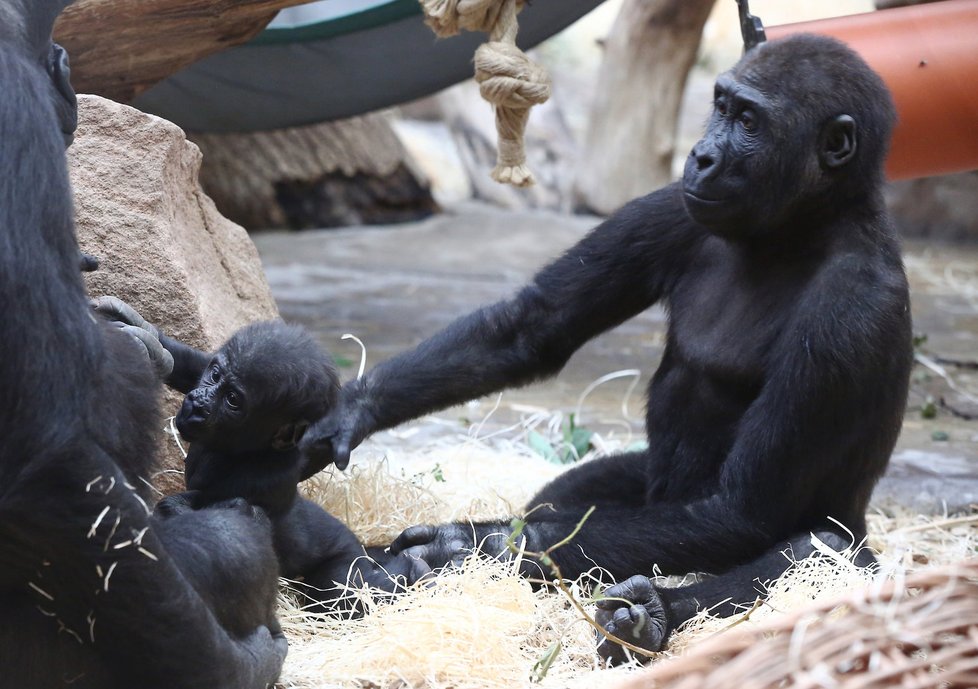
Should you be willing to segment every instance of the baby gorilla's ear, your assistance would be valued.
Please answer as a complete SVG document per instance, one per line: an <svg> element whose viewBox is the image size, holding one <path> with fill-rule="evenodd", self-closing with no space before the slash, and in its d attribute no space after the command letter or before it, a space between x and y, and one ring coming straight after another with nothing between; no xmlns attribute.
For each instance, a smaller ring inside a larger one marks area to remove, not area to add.
<svg viewBox="0 0 978 689"><path fill-rule="evenodd" d="M284 425L278 429L273 437L271 447L277 451L282 451L295 448L310 424L304 421L291 424Z"/></svg>

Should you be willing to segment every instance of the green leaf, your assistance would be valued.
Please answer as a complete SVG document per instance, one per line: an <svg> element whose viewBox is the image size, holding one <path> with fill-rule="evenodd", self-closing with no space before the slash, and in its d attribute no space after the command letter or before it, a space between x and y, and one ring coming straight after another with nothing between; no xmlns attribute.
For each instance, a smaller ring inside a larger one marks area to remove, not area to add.
<svg viewBox="0 0 978 689"><path fill-rule="evenodd" d="M551 667L558 657L562 649L562 645L560 641L555 641L545 652L541 658L536 662L531 670L530 681L536 683L542 681L547 675Z"/></svg>
<svg viewBox="0 0 978 689"><path fill-rule="evenodd" d="M510 523L510 528L511 532L507 538L506 543L508 550L513 553L518 553L519 549L516 544L526 525L526 521L514 517Z"/></svg>
<svg viewBox="0 0 978 689"><path fill-rule="evenodd" d="M559 462L560 458L549 441L542 435L535 431L530 431L527 436L528 444L532 450L543 457L548 461L553 462Z"/></svg>
<svg viewBox="0 0 978 689"><path fill-rule="evenodd" d="M576 428L573 432L571 439L571 445L575 448L578 458L583 457L591 448L591 442L594 432L584 428Z"/></svg>
<svg viewBox="0 0 978 689"><path fill-rule="evenodd" d="M435 467L430 471L436 483L437 482L446 482L442 469L439 463L436 463Z"/></svg>

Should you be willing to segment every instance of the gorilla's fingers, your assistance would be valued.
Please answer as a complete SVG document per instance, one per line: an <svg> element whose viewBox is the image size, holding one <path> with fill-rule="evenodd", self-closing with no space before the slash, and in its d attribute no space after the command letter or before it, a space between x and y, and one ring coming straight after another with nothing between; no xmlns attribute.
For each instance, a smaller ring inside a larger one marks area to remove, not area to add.
<svg viewBox="0 0 978 689"><path fill-rule="evenodd" d="M351 451L349 438L345 436L337 439L333 455L333 463L339 470L343 471L348 466L350 459Z"/></svg>
<svg viewBox="0 0 978 689"><path fill-rule="evenodd" d="M409 586L414 584L423 578L432 574L432 569L428 563L422 559L418 558L410 558L411 563L407 577L407 583Z"/></svg>
<svg viewBox="0 0 978 689"><path fill-rule="evenodd" d="M651 653L661 651L670 630L664 603L649 578L641 575L635 575L624 581L608 588L604 593L604 598L598 601L595 619L606 631ZM624 662L628 656L622 647L599 634L598 654L613 664Z"/></svg>
<svg viewBox="0 0 978 689"><path fill-rule="evenodd" d="M335 423L329 416L315 423L306 430L299 442L299 449L304 458L304 466L301 476L301 481L309 478L319 472L335 459L338 453L334 451L334 445L338 431ZM345 453L341 459L342 465L337 463L338 468L343 469L348 465L350 452L347 442L344 449Z"/></svg>
<svg viewBox="0 0 978 689"><path fill-rule="evenodd" d="M596 605L601 609L611 611L632 603L643 603L654 596L654 586L648 577L641 575L634 575L624 581L614 585L605 590L602 598L597 601Z"/></svg>
<svg viewBox="0 0 978 689"><path fill-rule="evenodd" d="M127 324L121 326L121 330L142 344L146 354L157 376L164 380L172 373L174 366L174 359L170 352L163 347L157 336L146 330L137 326Z"/></svg>
<svg viewBox="0 0 978 689"><path fill-rule="evenodd" d="M171 494L163 498L157 503L154 509L154 514L163 519L185 513L193 510L192 497L190 492Z"/></svg>
<svg viewBox="0 0 978 689"><path fill-rule="evenodd" d="M100 262L96 256L81 252L79 254L79 267L82 272L93 272L98 270Z"/></svg>
<svg viewBox="0 0 978 689"><path fill-rule="evenodd" d="M401 553L382 565L382 571L386 581L379 582L379 587L383 589L388 582L393 581L397 584L394 590L399 590L403 587L411 586L421 579L432 572L431 567L422 559L412 556L408 553Z"/></svg>
<svg viewBox="0 0 978 689"><path fill-rule="evenodd" d="M145 330L157 338L159 334L157 328L148 322L129 304L114 296L103 296L95 300L95 311L108 320L121 322Z"/></svg>
<svg viewBox="0 0 978 689"><path fill-rule="evenodd" d="M253 660L253 681L248 682L248 686L272 686L280 676L282 667L288 651L288 642L281 630L277 630L273 633L268 627L260 626L246 638L242 640L243 649Z"/></svg>
<svg viewBox="0 0 978 689"><path fill-rule="evenodd" d="M405 529L392 543L389 550L392 555L397 555L406 549L431 543L436 537L438 533L438 527L426 525L417 525Z"/></svg>

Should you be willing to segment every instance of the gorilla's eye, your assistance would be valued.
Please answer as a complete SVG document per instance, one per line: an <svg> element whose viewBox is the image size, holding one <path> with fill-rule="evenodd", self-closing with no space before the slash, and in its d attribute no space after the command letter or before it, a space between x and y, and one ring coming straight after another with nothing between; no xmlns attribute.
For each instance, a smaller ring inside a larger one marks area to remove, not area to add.
<svg viewBox="0 0 978 689"><path fill-rule="evenodd" d="M210 380L215 383L219 382L221 378L221 371L219 367L216 366L211 369L210 376Z"/></svg>
<svg viewBox="0 0 978 689"><path fill-rule="evenodd" d="M756 129L757 121L755 114L750 110L744 110L739 116L738 120L743 127L748 131L752 131Z"/></svg>
<svg viewBox="0 0 978 689"><path fill-rule="evenodd" d="M226 393L224 400L229 409L236 410L240 409L241 401L240 395L238 395L235 391L231 390Z"/></svg>
<svg viewBox="0 0 978 689"><path fill-rule="evenodd" d="M722 116L726 116L728 112L728 107L726 101L722 98L718 98L715 102L715 108L718 113Z"/></svg>

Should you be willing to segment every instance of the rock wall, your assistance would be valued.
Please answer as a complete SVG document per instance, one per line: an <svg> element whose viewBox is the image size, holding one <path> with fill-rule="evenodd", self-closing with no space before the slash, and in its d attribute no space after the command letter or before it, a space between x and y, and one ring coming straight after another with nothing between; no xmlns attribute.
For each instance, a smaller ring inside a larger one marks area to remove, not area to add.
<svg viewBox="0 0 978 689"><path fill-rule="evenodd" d="M79 130L67 157L75 199L76 225L81 249L100 258L100 270L87 275L87 286L92 296L115 295L132 304L144 317L175 338L202 349L214 349L239 327L251 321L277 317L278 313L263 273L256 249L244 229L221 216L198 184L201 154L197 146L187 141L182 130L169 122L96 96L79 96ZM182 457L172 439L160 433L165 469L182 469ZM182 396L168 391L164 405L164 418L174 415ZM182 477L161 476L157 483L166 493L182 487Z"/></svg>

